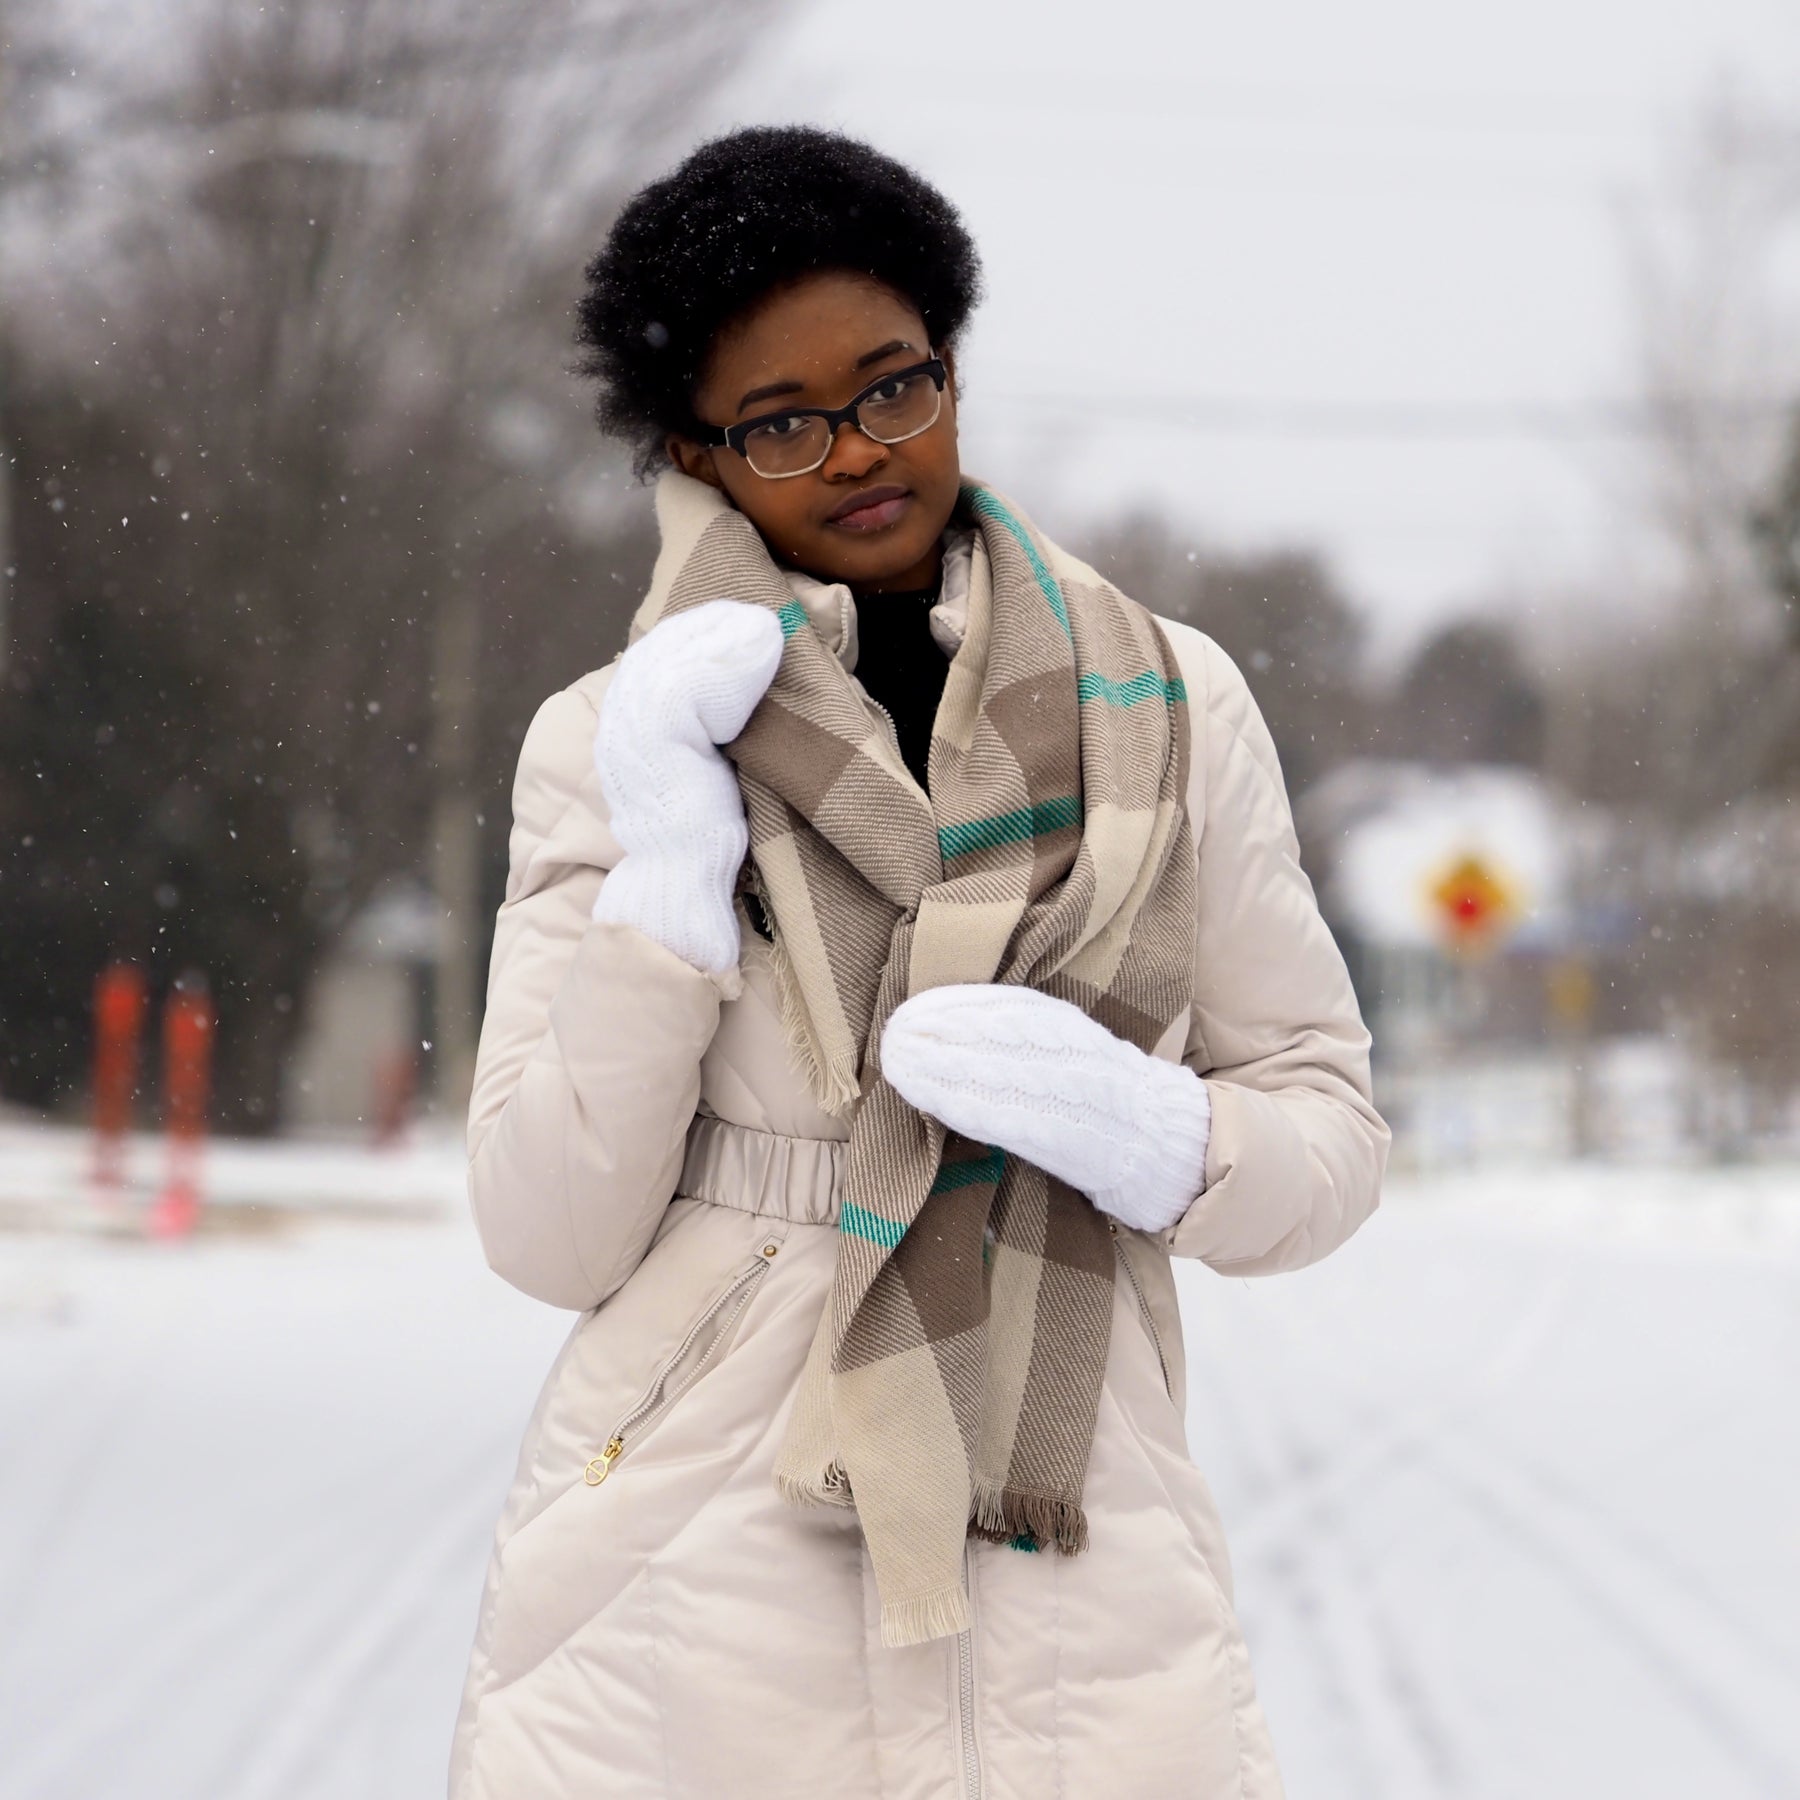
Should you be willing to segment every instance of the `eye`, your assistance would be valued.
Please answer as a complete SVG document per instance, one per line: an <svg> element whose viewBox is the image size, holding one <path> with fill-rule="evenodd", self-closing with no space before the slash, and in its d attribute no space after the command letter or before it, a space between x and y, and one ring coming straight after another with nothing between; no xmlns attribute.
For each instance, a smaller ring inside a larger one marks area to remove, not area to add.
<svg viewBox="0 0 1800 1800"><path fill-rule="evenodd" d="M871 392L869 398L880 401L891 401L899 397L909 384L908 382L894 377L879 384Z"/></svg>
<svg viewBox="0 0 1800 1800"><path fill-rule="evenodd" d="M808 422L806 415L793 414L778 416L764 421L756 426L749 435L753 438L776 439L794 435L804 430Z"/></svg>

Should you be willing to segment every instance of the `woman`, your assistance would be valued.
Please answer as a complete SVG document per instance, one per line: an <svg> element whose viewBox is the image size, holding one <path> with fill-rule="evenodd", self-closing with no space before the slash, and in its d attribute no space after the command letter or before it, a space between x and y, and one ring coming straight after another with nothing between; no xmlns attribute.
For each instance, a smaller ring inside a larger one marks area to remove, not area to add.
<svg viewBox="0 0 1800 1800"><path fill-rule="evenodd" d="M1170 1255L1241 1275L1295 1268L1338 1246L1376 1205L1389 1133L1370 1101L1367 1031L1299 860L1273 743L1236 667L1206 636L1144 613L958 468L954 346L979 290L976 253L952 208L913 174L856 142L811 130L749 130L713 142L629 204L590 270L581 321L603 421L655 469L662 552L625 656L547 701L526 737L470 1125L472 1203L492 1266L529 1294L581 1314L542 1392L501 1522L453 1753L458 1800L561 1795L1172 1800L1281 1791L1238 1623L1219 1518L1182 1433L1185 1367Z"/></svg>

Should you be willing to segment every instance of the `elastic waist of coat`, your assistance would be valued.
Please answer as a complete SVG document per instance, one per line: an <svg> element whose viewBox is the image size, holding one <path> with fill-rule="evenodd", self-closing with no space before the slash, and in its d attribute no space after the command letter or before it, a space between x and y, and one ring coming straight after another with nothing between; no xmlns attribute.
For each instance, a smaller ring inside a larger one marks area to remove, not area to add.
<svg viewBox="0 0 1800 1800"><path fill-rule="evenodd" d="M691 1124L677 1195L766 1216L813 1224L836 1225L840 1210L846 1147L841 1141L781 1136L702 1114Z"/></svg>

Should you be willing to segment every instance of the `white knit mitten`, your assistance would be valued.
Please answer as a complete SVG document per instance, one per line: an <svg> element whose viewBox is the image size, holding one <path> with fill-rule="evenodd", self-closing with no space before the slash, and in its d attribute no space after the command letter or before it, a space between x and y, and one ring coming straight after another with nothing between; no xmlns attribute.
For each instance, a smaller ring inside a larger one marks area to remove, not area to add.
<svg viewBox="0 0 1800 1800"><path fill-rule="evenodd" d="M735 770L716 747L737 737L776 674L784 646L780 623L772 610L722 598L663 619L623 654L604 699L593 753L614 836L626 854L603 881L592 918L634 926L704 973L721 974L737 965L741 944L731 896L749 837Z"/></svg>
<svg viewBox="0 0 1800 1800"><path fill-rule="evenodd" d="M1103 1211L1134 1229L1157 1232L1179 1220L1202 1188L1212 1109L1205 1082L1184 1067L1146 1053L1118 1037L1070 1003L1028 988L965 983L928 990L900 1004L881 1036L882 1073L910 1104L965 1136L1016 1154L1085 1194Z"/></svg>

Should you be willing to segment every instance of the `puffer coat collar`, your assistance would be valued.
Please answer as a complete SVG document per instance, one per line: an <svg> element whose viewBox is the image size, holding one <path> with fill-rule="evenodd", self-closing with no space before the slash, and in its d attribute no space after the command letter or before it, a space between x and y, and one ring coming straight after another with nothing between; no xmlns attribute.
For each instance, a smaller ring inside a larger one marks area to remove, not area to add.
<svg viewBox="0 0 1800 1800"><path fill-rule="evenodd" d="M646 599L635 616L632 632L634 638L660 615L666 596L689 552L711 518L730 504L718 490L697 480L665 474L656 487L656 509L662 544ZM854 597L847 583L825 581L798 570L784 570L784 580L819 638L850 674L855 672L858 655L857 618ZM943 535L944 555L940 598L930 613L931 634L947 658L955 657L966 635L970 589L976 556L981 553L979 534L965 526L952 524Z"/></svg>
<svg viewBox="0 0 1800 1800"><path fill-rule="evenodd" d="M947 659L955 656L966 636L970 587L974 557L980 542L978 534L966 527L952 526L945 532L940 596L929 615L932 637ZM785 572L788 587L816 632L848 672L854 673L858 663L857 613L852 593L847 583L827 583L798 570Z"/></svg>

